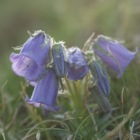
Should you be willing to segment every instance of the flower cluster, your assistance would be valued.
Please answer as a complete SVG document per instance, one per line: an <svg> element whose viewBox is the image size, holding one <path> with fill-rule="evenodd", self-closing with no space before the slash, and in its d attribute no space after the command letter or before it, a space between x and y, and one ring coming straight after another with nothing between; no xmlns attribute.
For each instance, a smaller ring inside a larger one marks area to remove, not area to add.
<svg viewBox="0 0 140 140"><path fill-rule="evenodd" d="M116 72L119 79L121 77L125 69L134 57L138 50L135 52L131 52L125 48L122 44L107 37L99 35L91 44L90 49L83 52L77 47L72 47L68 49L65 47L64 42L56 42L48 35L43 31L39 30L32 34L27 41L23 44L22 48L19 53L13 53L9 56L12 63L12 68L15 73L19 76L24 77L27 82L35 88L31 97L31 98L26 97L26 101L36 107L43 106L47 110L55 111L60 108L55 106L56 99L59 88L60 78L67 77L68 79L76 81L84 78L89 71L89 69L93 77L96 82L96 86L99 92L103 95L108 96L110 92L110 85L108 75L104 65L104 63ZM86 51L92 54L86 53Z"/></svg>

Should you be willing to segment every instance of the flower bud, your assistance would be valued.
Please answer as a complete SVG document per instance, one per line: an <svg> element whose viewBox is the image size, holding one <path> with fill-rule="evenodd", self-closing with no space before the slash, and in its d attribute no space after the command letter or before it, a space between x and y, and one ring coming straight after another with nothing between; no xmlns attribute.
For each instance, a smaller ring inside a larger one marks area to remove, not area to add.
<svg viewBox="0 0 140 140"><path fill-rule="evenodd" d="M110 85L107 73L103 65L100 60L95 61L91 60L93 61L90 61L89 66L89 68L94 78L98 91L103 95L104 95L108 96L110 92Z"/></svg>
<svg viewBox="0 0 140 140"><path fill-rule="evenodd" d="M54 68L56 73L58 77L64 77L66 76L68 72L68 68L67 55L66 49L63 42L57 42L59 43L55 43L52 47L53 60L54 64Z"/></svg>

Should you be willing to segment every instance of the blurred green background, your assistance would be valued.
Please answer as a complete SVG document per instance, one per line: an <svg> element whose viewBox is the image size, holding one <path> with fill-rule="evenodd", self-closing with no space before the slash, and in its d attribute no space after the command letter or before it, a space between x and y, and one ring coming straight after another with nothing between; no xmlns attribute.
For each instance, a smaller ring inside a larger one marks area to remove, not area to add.
<svg viewBox="0 0 140 140"><path fill-rule="evenodd" d="M11 64L9 60L9 55L14 51L12 47L15 47L23 44L29 36L27 33L28 30L32 32L36 30L43 30L51 36L57 41L62 40L66 42L66 46L70 47L73 46L83 47L83 44L94 31L96 35L101 34L109 36L120 40L125 41L125 46L131 50L134 51L136 47L140 48L140 0L23 0L25 1L17 0L0 0L0 85L1 89L0 91L1 95L0 100L2 103L3 93L9 106L14 106L13 109L16 109L16 104L12 104L15 99L19 100L18 99L22 88L21 84L25 82L23 78L20 78L13 73L11 69ZM126 84L129 88L129 93L127 97L131 97L133 95L140 98L140 90L139 86L140 82L139 77L140 79L140 58L138 53L136 57L127 69L124 75L125 80ZM120 93L122 89L122 81L118 84L116 84L116 79L115 78L112 84L112 92L117 93ZM0 109L4 107L1 104ZM2 117L0 123L2 125ZM6 120L10 119L10 115L8 119Z"/></svg>

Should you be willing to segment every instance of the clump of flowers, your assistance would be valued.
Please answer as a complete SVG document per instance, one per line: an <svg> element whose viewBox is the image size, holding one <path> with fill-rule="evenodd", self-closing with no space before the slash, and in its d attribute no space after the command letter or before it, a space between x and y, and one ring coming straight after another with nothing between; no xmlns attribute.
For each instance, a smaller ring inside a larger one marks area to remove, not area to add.
<svg viewBox="0 0 140 140"><path fill-rule="evenodd" d="M24 77L27 82L34 87L34 91L30 99L27 95L26 99L27 103L34 105L36 107L42 106L44 109L54 111L58 110L60 107L55 105L55 103L61 81L61 78L65 78L76 81L83 79L89 72L92 76L94 81L94 85L99 93L103 96L107 97L110 92L110 85L109 78L108 74L106 70L106 66L115 71L119 79L122 75L125 69L134 58L138 50L137 48L134 53L128 50L119 42L108 37L101 35L97 36L95 39L90 41L83 52L79 47L72 47L67 49L65 45L62 41L57 42L51 37L44 32L39 30L32 34L29 38L23 45L19 53L12 53L10 56L10 60L12 63L12 70L19 76Z"/></svg>

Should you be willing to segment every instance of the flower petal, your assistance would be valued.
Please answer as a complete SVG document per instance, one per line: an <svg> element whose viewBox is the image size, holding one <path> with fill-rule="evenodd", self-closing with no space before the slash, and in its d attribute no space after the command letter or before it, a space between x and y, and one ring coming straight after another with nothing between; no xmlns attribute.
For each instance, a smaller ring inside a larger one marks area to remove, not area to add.
<svg viewBox="0 0 140 140"><path fill-rule="evenodd" d="M73 47L69 49L68 52L68 57L69 67L68 74L68 78L72 80L76 80L84 78L84 77L88 72L88 68L87 63L84 57L84 56L79 48L75 47Z"/></svg>
<svg viewBox="0 0 140 140"><path fill-rule="evenodd" d="M36 62L38 64L36 65L42 66L48 63L48 59L47 59L51 44L51 39L48 37L46 35L43 31L37 31L39 32L35 32L35 34L28 39L23 45L22 49L20 53L30 58Z"/></svg>
<svg viewBox="0 0 140 140"><path fill-rule="evenodd" d="M59 107L55 107L55 103L58 91L58 86L59 82L57 77L53 69L49 69L47 72L47 74L39 81L38 82L34 89L33 93L30 99L26 98L26 100L29 104L33 104L35 107L39 107L42 106L47 110L55 111L59 109Z"/></svg>
<svg viewBox="0 0 140 140"><path fill-rule="evenodd" d="M10 57L11 62L13 63L12 66L13 71L19 76L25 77L26 80L30 82L31 81L36 81L42 77L45 73L45 69L42 67L38 67L36 63L31 59L23 55L19 54L12 53Z"/></svg>

